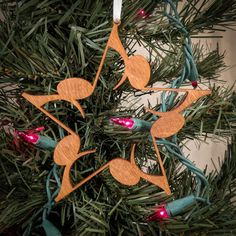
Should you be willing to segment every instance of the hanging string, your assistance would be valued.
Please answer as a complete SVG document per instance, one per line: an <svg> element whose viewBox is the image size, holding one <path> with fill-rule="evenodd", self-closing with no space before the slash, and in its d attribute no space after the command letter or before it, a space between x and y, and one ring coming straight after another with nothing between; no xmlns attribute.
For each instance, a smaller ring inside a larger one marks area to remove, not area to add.
<svg viewBox="0 0 236 236"><path fill-rule="evenodd" d="M122 4L122 0L114 0L113 3L113 20L115 23L119 23L121 20L121 14Z"/></svg>

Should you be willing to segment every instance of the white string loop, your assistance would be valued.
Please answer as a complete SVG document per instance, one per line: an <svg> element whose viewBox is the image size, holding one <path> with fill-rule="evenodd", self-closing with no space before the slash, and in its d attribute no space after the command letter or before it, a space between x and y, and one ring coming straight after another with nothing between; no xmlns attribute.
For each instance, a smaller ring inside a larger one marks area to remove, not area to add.
<svg viewBox="0 0 236 236"><path fill-rule="evenodd" d="M122 0L113 0L113 20L115 23L119 23L121 19L121 14L122 4Z"/></svg>

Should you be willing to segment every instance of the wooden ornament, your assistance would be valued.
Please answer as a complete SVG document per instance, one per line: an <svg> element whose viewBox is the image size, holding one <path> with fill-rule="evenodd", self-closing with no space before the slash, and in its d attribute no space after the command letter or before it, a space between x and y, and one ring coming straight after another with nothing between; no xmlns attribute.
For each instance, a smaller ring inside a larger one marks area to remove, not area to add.
<svg viewBox="0 0 236 236"><path fill-rule="evenodd" d="M146 87L150 79L151 70L149 65L145 58L139 55L128 57L119 37L118 32L118 28L119 24L114 23L97 72L93 84L82 78L68 78L60 82L57 87L57 94L49 95L31 95L23 92L22 96L34 105L46 115L69 133L69 135L63 138L57 145L54 151L54 159L55 163L64 167L64 171L60 191L55 200L59 201L105 169L108 168L112 176L119 182L125 185L131 186L137 184L142 178L159 187L164 190L167 195L171 193L170 189L159 151L156 142L156 138L164 138L169 137L175 134L183 127L185 120L181 113L185 109L200 98L211 93L209 90L195 90L185 89L163 88L150 88ZM119 157L110 161L74 186L72 184L70 177L70 172L74 163L81 157L95 152L95 150L91 150L80 152L80 147L81 143L80 136L42 107L49 102L59 100L64 100L73 104L80 112L83 117L85 117L85 113L78 100L84 99L92 95L95 89L109 48L118 52L124 61L125 69L122 78L114 88L114 90L120 86L128 79L131 85L135 89L149 91L185 92L186 96L183 102L172 110L167 112L159 112L148 109L146 111L154 114L160 117L152 126L150 131L154 147L160 167L162 175L158 176L145 173L136 166L134 155L135 151L135 144L133 145L129 161Z"/></svg>

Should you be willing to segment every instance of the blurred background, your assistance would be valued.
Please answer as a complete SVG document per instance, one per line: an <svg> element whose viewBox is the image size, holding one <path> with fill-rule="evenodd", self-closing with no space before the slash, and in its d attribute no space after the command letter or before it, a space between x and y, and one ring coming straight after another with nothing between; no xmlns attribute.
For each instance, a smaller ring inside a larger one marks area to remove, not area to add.
<svg viewBox="0 0 236 236"><path fill-rule="evenodd" d="M229 87L234 86L234 92L236 88L234 84L236 80L236 44L235 40L236 36L236 31L232 30L228 30L225 32L217 32L213 34L217 37L211 39L205 40L201 40L201 43L205 43L208 47L213 48L218 47L220 52L225 53L225 62L228 67L226 70L221 73L221 78L224 82L220 83L219 86ZM218 167L218 158L223 159L224 155L227 144L230 140L225 139L221 139L220 140L218 136L214 136L212 140L206 140L206 143L202 142L200 143L196 141L188 141L188 148L189 149L185 148L185 153L189 155L190 159L194 161L198 167L203 168L208 164L208 171L214 168L213 161L216 167ZM223 38L218 38L219 35ZM196 39L192 41L196 41Z"/></svg>

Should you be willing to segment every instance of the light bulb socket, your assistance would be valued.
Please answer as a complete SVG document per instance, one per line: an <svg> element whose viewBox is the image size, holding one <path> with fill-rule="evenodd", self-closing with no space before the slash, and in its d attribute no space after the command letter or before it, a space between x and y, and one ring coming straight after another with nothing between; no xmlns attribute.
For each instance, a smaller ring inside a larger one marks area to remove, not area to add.
<svg viewBox="0 0 236 236"><path fill-rule="evenodd" d="M132 119L134 122L134 124L132 128L133 131L142 132L149 132L151 128L152 124L152 123L147 121L135 118L132 118Z"/></svg>
<svg viewBox="0 0 236 236"><path fill-rule="evenodd" d="M188 196L177 200L171 201L173 202L168 203L165 205L166 209L167 213L168 211L169 216L173 216L172 217L180 214L186 210L189 207L194 204L196 204L196 197L194 195L190 195Z"/></svg>
<svg viewBox="0 0 236 236"><path fill-rule="evenodd" d="M50 138L46 136L39 135L39 138L35 144L35 146L39 147L39 148L48 150L52 150L56 147L57 143L57 142Z"/></svg>

